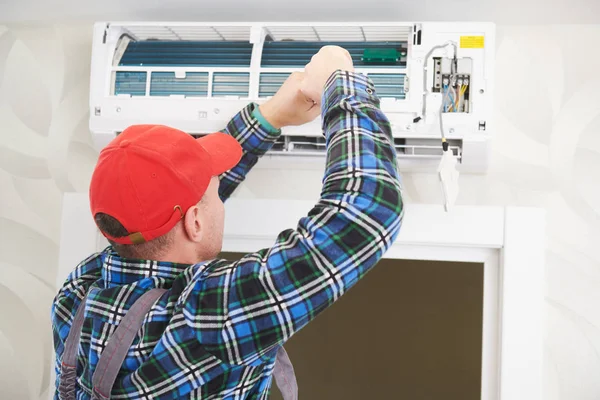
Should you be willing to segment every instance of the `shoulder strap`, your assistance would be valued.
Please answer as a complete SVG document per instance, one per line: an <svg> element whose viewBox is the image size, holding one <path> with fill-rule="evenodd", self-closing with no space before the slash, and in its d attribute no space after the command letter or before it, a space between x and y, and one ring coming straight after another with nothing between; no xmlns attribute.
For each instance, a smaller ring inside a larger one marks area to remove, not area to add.
<svg viewBox="0 0 600 400"><path fill-rule="evenodd" d="M93 388L92 400L109 400L112 388L129 349L142 324L144 318L154 304L166 290L162 289L152 289L141 296L133 305L119 324L101 355L92 378ZM75 389L77 362L77 354L84 318L86 295L79 306L69 333L66 340L61 365L61 372L59 386L59 399L64 400L75 400ZM298 387L293 366L283 346L278 349L273 373L275 380L284 400L298 400Z"/></svg>
<svg viewBox="0 0 600 400"><path fill-rule="evenodd" d="M298 387L293 366L286 351L283 346L278 349L273 374L276 383L281 393L284 400L298 400Z"/></svg>
<svg viewBox="0 0 600 400"><path fill-rule="evenodd" d="M76 313L68 335L66 339L60 367L60 377L58 390L60 400L75 400L75 387L77 364L77 355L84 318L85 303L87 298L87 293L80 304Z"/></svg>
<svg viewBox="0 0 600 400"><path fill-rule="evenodd" d="M119 324L117 328L110 338L105 348L102 352L92 378L93 390L93 399L99 399L106 400L110 399L110 393L115 382L117 376L137 333L141 327L146 314L148 313L153 305L167 289L152 289L144 294L133 304Z"/></svg>

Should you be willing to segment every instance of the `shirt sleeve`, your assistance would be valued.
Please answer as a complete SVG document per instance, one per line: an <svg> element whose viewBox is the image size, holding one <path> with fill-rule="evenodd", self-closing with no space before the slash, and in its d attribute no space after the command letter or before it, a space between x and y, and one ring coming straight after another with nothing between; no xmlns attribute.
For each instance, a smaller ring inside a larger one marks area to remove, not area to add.
<svg viewBox="0 0 600 400"><path fill-rule="evenodd" d="M352 287L376 264L398 235L403 215L400 177L397 170L396 155L389 122L380 109L374 86L368 77L356 73L336 71L327 82L322 104L322 121L327 144L327 162L320 199L295 228L281 232L272 247L248 254L235 263L220 261L201 269L183 307L187 323L204 347L225 362L235 364L257 365L270 360L277 348L338 299Z"/></svg>
<svg viewBox="0 0 600 400"><path fill-rule="evenodd" d="M226 201L234 191L244 180L248 173L256 163L260 157L270 149L280 136L281 130L274 128L264 117L260 112L258 104L251 103L232 118L224 131L236 138L242 147L243 153L241 160L234 168L226 172L220 176L219 194L222 201Z"/></svg>

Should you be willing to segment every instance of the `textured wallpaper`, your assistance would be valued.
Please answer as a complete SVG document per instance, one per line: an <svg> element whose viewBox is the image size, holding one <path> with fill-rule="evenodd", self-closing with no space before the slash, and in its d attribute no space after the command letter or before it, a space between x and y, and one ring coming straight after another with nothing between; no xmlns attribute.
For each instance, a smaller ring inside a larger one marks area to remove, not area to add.
<svg viewBox="0 0 600 400"><path fill-rule="evenodd" d="M492 168L486 176L462 176L459 203L473 205L517 205L544 207L548 214L545 359L544 384L546 400L596 400L600 397L600 254L596 251L600 238L600 80L599 26L498 26L495 133ZM48 399L52 353L49 314L56 279L62 194L68 191L86 191L97 154L93 148L87 125L91 26L68 26L43 27L0 27L0 249L0 303L3 307L0 322L0 399ZM321 177L313 172L291 172L256 170L235 196L249 197L314 198L319 194ZM427 174L403 175L410 202L436 203L441 200L436 178ZM295 183L287 186L280 181Z"/></svg>

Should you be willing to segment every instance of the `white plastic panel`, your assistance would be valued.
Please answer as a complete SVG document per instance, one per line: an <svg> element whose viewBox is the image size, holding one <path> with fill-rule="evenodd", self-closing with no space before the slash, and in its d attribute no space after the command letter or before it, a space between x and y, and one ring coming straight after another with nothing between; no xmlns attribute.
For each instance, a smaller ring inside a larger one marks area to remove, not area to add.
<svg viewBox="0 0 600 400"><path fill-rule="evenodd" d="M289 39L296 40L320 41L408 41L411 36L412 27L408 24L403 26L383 24L380 26L365 25L358 23L354 25L317 24L292 26L267 25L265 29L276 41Z"/></svg>
<svg viewBox="0 0 600 400"><path fill-rule="evenodd" d="M270 26L265 27L266 33L270 35L273 39L277 41L288 40L297 40L316 41L320 41L320 38L317 32L313 27L307 26L294 26L294 27L276 26L274 27Z"/></svg>
<svg viewBox="0 0 600 400"><path fill-rule="evenodd" d="M135 40L148 40L152 39L161 40L182 40L205 41L217 41L221 40L236 41L249 41L250 37L250 26L214 26L192 25L187 26L169 25L146 25L124 26L125 31L129 33Z"/></svg>
<svg viewBox="0 0 600 400"><path fill-rule="evenodd" d="M476 23L355 22L349 23L204 23L182 22L165 23L149 22L111 23L96 23L92 56L92 73L90 91L90 126L98 151L127 126L138 123L159 123L173 126L195 135L221 130L233 115L251 101L261 103L274 94L288 74L303 67L307 51L317 51L319 42L351 42L357 71L372 77L381 100L381 107L390 121L394 137L399 140L403 169L419 171L435 169L439 160L437 144L442 145L438 114L442 97L441 93L429 93L423 97L423 58L435 46L454 41L458 46L459 70L472 75L467 113L445 113L444 118L444 132L461 161L460 170L467 172L484 172L488 164L493 124L494 28L492 24ZM162 64L130 61L114 66L113 59L127 43L118 41L127 32L135 40L207 41L206 48L196 45L196 59L186 64L186 59L163 56ZM361 42L379 42L364 46L372 51L386 42L400 42L401 62L385 66L362 59ZM293 53L292 46L284 47L296 57L294 62L281 62L273 55L278 46L264 45L265 35L271 40L311 41L304 50ZM285 128L284 135L317 137L322 135L319 120L299 127ZM235 62L213 57L210 49L221 49L219 41L231 41L237 53L220 51L233 57ZM485 48L460 48L461 36L485 36ZM434 51L427 63L431 68L434 57L453 57L451 47ZM289 151L273 155L272 159L284 159L292 154L295 162L304 156ZM306 155L307 164L320 165L324 152L316 158ZM433 71L426 70L428 91L434 84ZM285 160L271 168L292 168ZM116 72L128 72L128 76L121 74L119 84L115 86ZM211 63L197 61L200 54ZM424 98L427 114L422 115ZM466 62L468 71L463 71Z"/></svg>
<svg viewBox="0 0 600 400"><path fill-rule="evenodd" d="M412 26L362 26L361 29L365 36L365 40L372 41L395 40L403 40L407 41L411 40Z"/></svg>

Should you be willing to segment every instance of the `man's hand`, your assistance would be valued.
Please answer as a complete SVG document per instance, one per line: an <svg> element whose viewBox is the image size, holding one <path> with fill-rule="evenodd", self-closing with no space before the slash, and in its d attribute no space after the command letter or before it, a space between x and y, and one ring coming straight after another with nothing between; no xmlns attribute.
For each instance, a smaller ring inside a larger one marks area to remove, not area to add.
<svg viewBox="0 0 600 400"><path fill-rule="evenodd" d="M302 91L304 95L320 106L322 96L325 84L332 74L337 70L354 71L352 59L348 51L338 46L324 46L312 58L305 68L304 79L302 86Z"/></svg>
<svg viewBox="0 0 600 400"><path fill-rule="evenodd" d="M292 126L301 125L312 121L319 115L320 111L319 107L305 95L301 91L301 86L304 80L304 73L300 72L293 72L283 84L273 97L259 107L261 113L269 123L277 129L287 126Z"/></svg>

